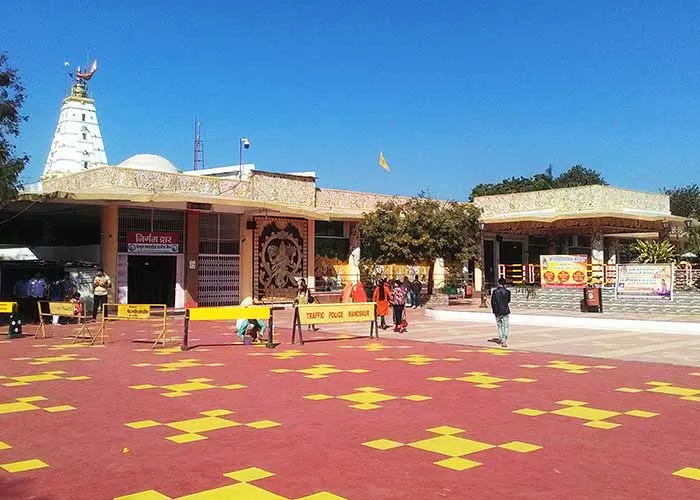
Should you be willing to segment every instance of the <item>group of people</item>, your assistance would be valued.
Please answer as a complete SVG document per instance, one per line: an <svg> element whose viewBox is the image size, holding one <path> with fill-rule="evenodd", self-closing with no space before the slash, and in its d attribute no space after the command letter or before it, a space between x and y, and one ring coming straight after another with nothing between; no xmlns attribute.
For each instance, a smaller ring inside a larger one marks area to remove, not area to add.
<svg viewBox="0 0 700 500"><path fill-rule="evenodd" d="M421 296L422 284L416 275L412 283L408 277L404 277L403 281L397 279L393 281L391 287L386 277L378 280L374 289L372 299L377 305L377 314L380 319L380 328L385 329L389 328L385 318L389 311L389 306L391 306L393 313L393 317L394 331L400 333L406 333L407 324L405 312L406 308L418 308L421 304Z"/></svg>

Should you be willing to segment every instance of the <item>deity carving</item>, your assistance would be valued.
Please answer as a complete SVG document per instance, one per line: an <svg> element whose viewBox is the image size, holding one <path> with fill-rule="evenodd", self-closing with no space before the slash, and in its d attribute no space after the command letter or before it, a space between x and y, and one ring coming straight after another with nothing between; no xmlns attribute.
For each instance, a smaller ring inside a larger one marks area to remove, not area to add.
<svg viewBox="0 0 700 500"><path fill-rule="evenodd" d="M297 278L304 275L304 242L301 232L295 225L288 223L282 228L278 227L279 222L275 221L265 225L258 238L259 271L258 280L258 291L260 296L284 295L283 289L294 289L297 285Z"/></svg>

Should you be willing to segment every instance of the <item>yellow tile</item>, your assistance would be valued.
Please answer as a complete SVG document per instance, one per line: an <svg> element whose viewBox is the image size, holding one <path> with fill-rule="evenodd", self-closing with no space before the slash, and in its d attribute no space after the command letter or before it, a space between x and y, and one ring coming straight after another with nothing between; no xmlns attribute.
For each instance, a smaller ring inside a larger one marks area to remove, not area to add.
<svg viewBox="0 0 700 500"><path fill-rule="evenodd" d="M444 358L444 361L449 361L454 362L461 361L461 358L455 358L452 357L448 358Z"/></svg>
<svg viewBox="0 0 700 500"><path fill-rule="evenodd" d="M548 413L548 412L535 409L525 408L513 411L513 413L529 416L539 416Z"/></svg>
<svg viewBox="0 0 700 500"><path fill-rule="evenodd" d="M454 380L451 378L447 377L435 376L437 377L433 377L427 378L427 380L440 382Z"/></svg>
<svg viewBox="0 0 700 500"><path fill-rule="evenodd" d="M532 383L537 381L536 379L524 378L514 378L516 379L511 379L516 382L527 383Z"/></svg>
<svg viewBox="0 0 700 500"><path fill-rule="evenodd" d="M282 368L280 369L274 369L270 370L271 372L276 373L288 373L292 371L293 370Z"/></svg>
<svg viewBox="0 0 700 500"><path fill-rule="evenodd" d="M523 453L527 453L541 449L543 447L536 445L532 444L518 441L513 441L499 446L497 447L505 449L516 452Z"/></svg>
<svg viewBox="0 0 700 500"><path fill-rule="evenodd" d="M203 383L210 382L214 379L206 378L197 378L193 379L189 379L188 382L195 383Z"/></svg>
<svg viewBox="0 0 700 500"><path fill-rule="evenodd" d="M555 402L558 403L556 404L568 406L570 407L583 406L587 404L586 402L577 401L573 400L563 400Z"/></svg>
<svg viewBox="0 0 700 500"><path fill-rule="evenodd" d="M252 428L259 429L263 429L280 426L282 424L269 420L259 420L261 421L257 421L246 424L245 425Z"/></svg>
<svg viewBox="0 0 700 500"><path fill-rule="evenodd" d="M541 365L529 364L522 364L524 365L520 365L520 367L527 368L539 368L540 366Z"/></svg>
<svg viewBox="0 0 700 500"><path fill-rule="evenodd" d="M139 385L129 386L129 388L137 390L150 389L158 387L158 386L153 385L149 384L141 384L143 385Z"/></svg>
<svg viewBox="0 0 700 500"><path fill-rule="evenodd" d="M616 367L617 366L605 365L597 365L593 367L595 368L602 369L615 369Z"/></svg>
<svg viewBox="0 0 700 500"><path fill-rule="evenodd" d="M616 424L611 422L599 421L593 420L595 421L590 421L582 425L586 426L605 430L606 430L615 428L620 426L622 424Z"/></svg>
<svg viewBox="0 0 700 500"><path fill-rule="evenodd" d="M147 490L124 496L117 497L113 500L172 500L171 497L168 497L154 490Z"/></svg>
<svg viewBox="0 0 700 500"><path fill-rule="evenodd" d="M224 476L235 480L239 482L249 482L258 480L274 476L275 474L256 467L250 467L250 468L239 470L224 474Z"/></svg>
<svg viewBox="0 0 700 500"><path fill-rule="evenodd" d="M452 457L457 457L493 448L495 447L489 444L462 438L457 436L449 435L443 435L436 437L427 439L407 444L408 446Z"/></svg>
<svg viewBox="0 0 700 500"><path fill-rule="evenodd" d="M361 387L354 389L360 392L377 392L381 391L381 388L374 387L370 386L363 386L365 387Z"/></svg>
<svg viewBox="0 0 700 500"><path fill-rule="evenodd" d="M339 399L341 399L357 403L368 404L374 404L390 400L397 399L395 396L388 395L380 393L372 392L359 392L356 393L338 396Z"/></svg>
<svg viewBox="0 0 700 500"><path fill-rule="evenodd" d="M27 397L17 398L16 401L28 403L47 400L47 398L40 396L34 396L30 397Z"/></svg>
<svg viewBox="0 0 700 500"><path fill-rule="evenodd" d="M151 420L146 420L142 421L139 421L123 424L133 429L140 429L163 425L158 422Z"/></svg>
<svg viewBox="0 0 700 500"><path fill-rule="evenodd" d="M616 389L617 392L632 393L636 393L643 392L643 390L639 389L623 387L621 388Z"/></svg>
<svg viewBox="0 0 700 500"><path fill-rule="evenodd" d="M359 374L367 373L371 371L370 370L364 369L352 369L350 370L346 370L350 373Z"/></svg>
<svg viewBox="0 0 700 500"><path fill-rule="evenodd" d="M660 386L647 390L650 392L660 393L664 394L681 396L684 397L700 395L700 390L696 389L689 388L683 387L678 387L670 385L666 386Z"/></svg>
<svg viewBox="0 0 700 500"><path fill-rule="evenodd" d="M290 500L249 483L237 483L235 484L208 490L177 498L177 500L232 500L236 499L255 500Z"/></svg>
<svg viewBox="0 0 700 500"><path fill-rule="evenodd" d="M593 421L599 421L608 419L620 415L620 412L611 411L580 406L569 406L549 413L558 415Z"/></svg>
<svg viewBox="0 0 700 500"><path fill-rule="evenodd" d="M696 480L700 481L700 468L688 467L679 470L672 473L672 475L685 478Z"/></svg>
<svg viewBox="0 0 700 500"><path fill-rule="evenodd" d="M379 450L383 451L392 449L403 446L405 445L402 443L387 439L379 439L372 441L362 443L362 445Z"/></svg>
<svg viewBox="0 0 700 500"><path fill-rule="evenodd" d="M92 378L88 376L76 376L74 377L67 377L67 380L75 381L84 380L88 380Z"/></svg>
<svg viewBox="0 0 700 500"><path fill-rule="evenodd" d="M680 399L689 401L693 401L697 402L700 401L700 397L696 396L684 396L686 397L681 397Z"/></svg>
<svg viewBox="0 0 700 500"><path fill-rule="evenodd" d="M191 393L181 392L170 392L168 393L162 393L159 395L166 397L172 398L189 396L190 394Z"/></svg>
<svg viewBox="0 0 700 500"><path fill-rule="evenodd" d="M351 409L352 408L363 410L371 410L381 408L381 405L372 404L368 403L357 403L359 404L350 405Z"/></svg>
<svg viewBox="0 0 700 500"><path fill-rule="evenodd" d="M241 425L240 423L217 417L203 417L183 421L173 422L165 424L166 426L188 433L202 433Z"/></svg>
<svg viewBox="0 0 700 500"><path fill-rule="evenodd" d="M13 413L27 411L36 410L40 408L29 403L21 402L17 402L15 403L6 403L0 404L0 414Z"/></svg>
<svg viewBox="0 0 700 500"><path fill-rule="evenodd" d="M433 428L427 429L428 432L430 432L441 435L451 435L458 434L463 432L465 430L450 426L440 426Z"/></svg>
<svg viewBox="0 0 700 500"><path fill-rule="evenodd" d="M506 381L506 379L484 375L470 375L472 376L456 378L457 380L474 383L475 384L493 385L502 382Z"/></svg>
<svg viewBox="0 0 700 500"><path fill-rule="evenodd" d="M410 395L402 398L407 400L419 402L417 401L423 401L432 399L432 397L421 395Z"/></svg>
<svg viewBox="0 0 700 500"><path fill-rule="evenodd" d="M214 409L216 410L212 410L201 412L199 413L202 415L212 417L217 417L229 415L234 413L235 412L229 410L223 409Z"/></svg>
<svg viewBox="0 0 700 500"><path fill-rule="evenodd" d="M658 413L651 412L640 410L631 410L624 413L627 415L644 418L650 418L654 417L658 415Z"/></svg>
<svg viewBox="0 0 700 500"><path fill-rule="evenodd" d="M13 382L11 383L4 383L1 385L8 387L16 387L30 385L28 382Z"/></svg>
<svg viewBox="0 0 700 500"><path fill-rule="evenodd" d="M298 498L297 500L347 500L346 498L338 496L328 492L323 491L314 494Z"/></svg>
<svg viewBox="0 0 700 500"><path fill-rule="evenodd" d="M323 394L314 394L312 395L303 396L303 398L316 401L323 400L332 399L335 397Z"/></svg>
<svg viewBox="0 0 700 500"><path fill-rule="evenodd" d="M0 441L0 450L4 450L12 448L10 445L4 442Z"/></svg>
<svg viewBox="0 0 700 500"><path fill-rule="evenodd" d="M59 405L61 406L57 406L42 408L43 410L51 413L75 410L76 408L69 405Z"/></svg>
<svg viewBox="0 0 700 500"><path fill-rule="evenodd" d="M445 459L440 461L434 462L434 464L443 467L458 471L461 471L480 466L482 464L478 462L462 458L456 457L451 457L453 458Z"/></svg>
<svg viewBox="0 0 700 500"><path fill-rule="evenodd" d="M491 384L477 384L473 387L488 389L493 389L502 387L503 386Z"/></svg>
<svg viewBox="0 0 700 500"><path fill-rule="evenodd" d="M247 388L247 386L239 384L230 384L232 385L221 386L222 389L233 390Z"/></svg>
<svg viewBox="0 0 700 500"><path fill-rule="evenodd" d="M153 366L149 363L137 363L139 364L134 364L131 366L138 367L142 367Z"/></svg>
<svg viewBox="0 0 700 500"><path fill-rule="evenodd" d="M166 437L166 439L174 442L180 444L209 439L207 437L198 434L190 433L186 433L184 434L174 436Z"/></svg>
<svg viewBox="0 0 700 500"><path fill-rule="evenodd" d="M33 459L24 461L0 464L0 468L1 468L10 473L15 473L29 471L49 467L49 465L42 461L38 459Z"/></svg>

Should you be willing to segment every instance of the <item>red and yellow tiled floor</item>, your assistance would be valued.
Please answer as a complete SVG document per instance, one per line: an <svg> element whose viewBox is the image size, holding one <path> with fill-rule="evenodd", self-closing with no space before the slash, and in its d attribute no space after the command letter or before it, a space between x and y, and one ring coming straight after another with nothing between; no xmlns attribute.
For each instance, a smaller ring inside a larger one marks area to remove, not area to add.
<svg viewBox="0 0 700 500"><path fill-rule="evenodd" d="M289 331L278 331L282 344L272 351L256 346L230 346L223 324L197 334L208 346L182 353L177 347L154 352L129 339L129 325L115 325L115 343L87 348L64 339L17 339L0 345L0 498L155 500L159 499L224 500L328 500L512 498L624 499L700 498L700 379L696 368L508 351L486 346L463 346L414 343L388 334L380 340L348 339L288 345Z"/></svg>

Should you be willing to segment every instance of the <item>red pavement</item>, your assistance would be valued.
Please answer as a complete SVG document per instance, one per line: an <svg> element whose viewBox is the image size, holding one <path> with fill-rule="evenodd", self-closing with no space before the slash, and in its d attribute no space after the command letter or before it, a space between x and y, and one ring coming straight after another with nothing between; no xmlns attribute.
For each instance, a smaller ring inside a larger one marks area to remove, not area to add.
<svg viewBox="0 0 700 500"><path fill-rule="evenodd" d="M623 499L700 498L700 376L690 367L565 357L494 349L408 342L388 332L379 342L361 339L308 342L303 347L288 345L289 329L278 330L283 344L272 351L261 347L214 345L183 352L173 349L161 355L129 339L145 336L137 323L120 323L111 343L103 347L70 347L68 339L22 339L1 342L0 397L0 499L109 499L124 496L135 499L178 498L250 500L265 499L430 499L441 498ZM198 326L194 344L223 344L231 340L224 325ZM38 373L55 380L12 379ZM578 366L549 367L552 361L567 361ZM162 395L189 389L189 395ZM322 331L321 340L334 336ZM620 392L621 387L642 392Z"/></svg>

